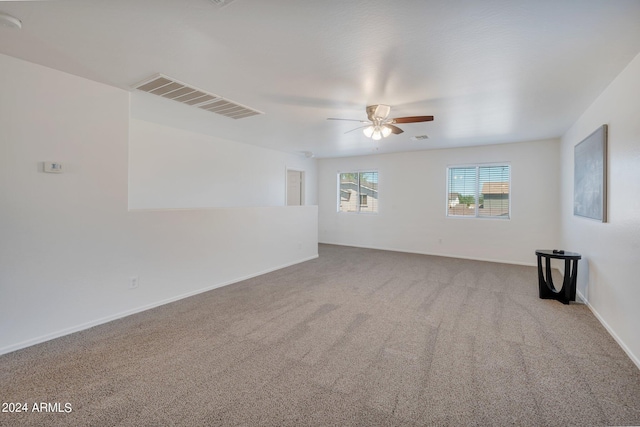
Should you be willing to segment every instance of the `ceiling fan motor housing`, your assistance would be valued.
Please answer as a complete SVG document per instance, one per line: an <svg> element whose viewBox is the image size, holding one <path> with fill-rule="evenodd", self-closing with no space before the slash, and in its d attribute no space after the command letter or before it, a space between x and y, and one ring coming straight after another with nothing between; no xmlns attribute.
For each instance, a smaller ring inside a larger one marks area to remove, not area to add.
<svg viewBox="0 0 640 427"><path fill-rule="evenodd" d="M381 105L375 105L367 106L366 110L368 117L371 121L375 121L375 119L381 119L383 120L387 118L390 113L391 106L386 105L379 104Z"/></svg>

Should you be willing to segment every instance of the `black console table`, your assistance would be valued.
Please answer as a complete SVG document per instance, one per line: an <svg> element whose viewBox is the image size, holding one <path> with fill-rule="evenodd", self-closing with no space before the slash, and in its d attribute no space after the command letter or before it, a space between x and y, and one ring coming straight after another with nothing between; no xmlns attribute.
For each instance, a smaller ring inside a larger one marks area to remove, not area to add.
<svg viewBox="0 0 640 427"><path fill-rule="evenodd" d="M575 301L576 291L577 268L578 260L581 259L581 254L559 250L536 250L539 285L539 297L543 299L555 299L565 304L569 304L570 301ZM561 259L565 261L563 286L560 290L556 290L553 283L551 271L551 259ZM543 275L542 258L545 258L545 273Z"/></svg>

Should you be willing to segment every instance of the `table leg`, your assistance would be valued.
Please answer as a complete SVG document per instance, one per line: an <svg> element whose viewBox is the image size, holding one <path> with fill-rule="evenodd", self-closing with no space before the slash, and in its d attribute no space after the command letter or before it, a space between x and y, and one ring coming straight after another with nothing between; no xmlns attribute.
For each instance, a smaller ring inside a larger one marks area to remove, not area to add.
<svg viewBox="0 0 640 427"><path fill-rule="evenodd" d="M557 293L558 291L555 287L553 283L552 273L551 268L551 261L549 258L545 258L546 276L546 282L548 287L552 292Z"/></svg>
<svg viewBox="0 0 640 427"><path fill-rule="evenodd" d="M568 305L571 299L572 291L571 259L565 259L565 266L563 284L562 293L562 297L561 302Z"/></svg>
<svg viewBox="0 0 640 427"><path fill-rule="evenodd" d="M574 301L576 300L577 274L577 272L578 260L573 260L573 263L571 275L571 300Z"/></svg>
<svg viewBox="0 0 640 427"><path fill-rule="evenodd" d="M538 255L538 267L539 289L539 297L543 299L557 299L558 297L554 287L552 278L550 262L548 258L544 257L544 261L542 256ZM545 262L544 271L542 263Z"/></svg>

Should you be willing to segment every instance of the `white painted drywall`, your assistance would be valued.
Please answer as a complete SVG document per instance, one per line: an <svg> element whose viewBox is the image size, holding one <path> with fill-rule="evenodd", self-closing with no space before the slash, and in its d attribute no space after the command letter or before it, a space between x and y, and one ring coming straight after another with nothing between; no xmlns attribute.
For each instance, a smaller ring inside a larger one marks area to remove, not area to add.
<svg viewBox="0 0 640 427"><path fill-rule="evenodd" d="M319 238L321 242L485 260L533 265L536 261L534 251L540 248L555 248L558 242L559 188L559 142L554 140L523 143L505 144L481 147L435 150L334 159L320 159L318 168L319 186ZM507 162L511 165L512 209L511 220L459 218L446 217L446 166L488 162ZM337 193L337 172L374 169L379 171L379 214L336 213Z"/></svg>
<svg viewBox="0 0 640 427"><path fill-rule="evenodd" d="M308 183L305 192L307 205L317 205L316 184L316 160L246 144L234 142L190 131L132 118L130 122L129 169L129 208L134 209L270 206L285 206L286 170L290 168L305 171ZM247 117L245 126L252 124Z"/></svg>
<svg viewBox="0 0 640 427"><path fill-rule="evenodd" d="M640 236L640 55L638 55L617 78L613 81L562 138L561 151L562 168L561 183L561 213L562 247L582 254L583 260L579 262L578 279L578 291L585 297L596 314L636 363L640 367ZM574 146L603 124L609 124L608 165L608 222L604 223L573 216L574 160Z"/></svg>
<svg viewBox="0 0 640 427"><path fill-rule="evenodd" d="M283 206L212 209L149 211L128 211L128 176L129 96L128 92L6 56L0 55L0 188L0 354L17 349L167 302L317 256L317 210L316 206L288 207ZM65 172L61 174L42 173L40 169L42 160L63 162ZM286 166L279 162L282 195L285 190ZM129 278L139 276L139 288L128 290Z"/></svg>

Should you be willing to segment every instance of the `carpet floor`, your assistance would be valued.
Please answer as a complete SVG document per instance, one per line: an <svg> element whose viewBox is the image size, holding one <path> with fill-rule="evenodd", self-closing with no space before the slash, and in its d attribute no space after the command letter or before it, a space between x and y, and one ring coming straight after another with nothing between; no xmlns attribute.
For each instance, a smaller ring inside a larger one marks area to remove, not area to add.
<svg viewBox="0 0 640 427"><path fill-rule="evenodd" d="M536 269L532 267L326 245L320 245L317 259L188 298L0 357L0 402L27 403L28 412L0 413L1 426L424 426L539 426L640 425L640 372L585 305L538 299Z"/></svg>

